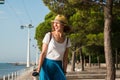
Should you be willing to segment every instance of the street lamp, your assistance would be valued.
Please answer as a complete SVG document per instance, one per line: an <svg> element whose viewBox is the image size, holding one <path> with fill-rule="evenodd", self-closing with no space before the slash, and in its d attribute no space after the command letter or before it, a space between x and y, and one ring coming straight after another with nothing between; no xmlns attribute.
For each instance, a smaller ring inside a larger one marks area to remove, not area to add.
<svg viewBox="0 0 120 80"><path fill-rule="evenodd" d="M21 25L21 29L28 28L28 38L27 51L27 62L26 67L30 67L30 28L33 28L32 24L30 24L26 26Z"/></svg>
<svg viewBox="0 0 120 80"><path fill-rule="evenodd" d="M38 46L33 45L33 46L36 50L36 59L35 64L38 65L38 61L39 55Z"/></svg>

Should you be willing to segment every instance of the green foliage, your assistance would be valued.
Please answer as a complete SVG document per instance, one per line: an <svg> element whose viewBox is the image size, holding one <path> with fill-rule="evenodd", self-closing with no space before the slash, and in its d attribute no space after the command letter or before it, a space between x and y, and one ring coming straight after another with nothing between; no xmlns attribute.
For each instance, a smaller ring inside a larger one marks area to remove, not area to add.
<svg viewBox="0 0 120 80"><path fill-rule="evenodd" d="M67 0L43 0L43 2L44 2L46 6L48 6L49 9L53 12L59 14L63 14L67 16L68 16L74 13L75 9L74 11L74 8L71 8L71 6L64 3L67 3ZM70 14L67 14L68 13Z"/></svg>
<svg viewBox="0 0 120 80"><path fill-rule="evenodd" d="M39 24L37 28L36 26L35 40L36 38L39 48L41 48L42 42L43 39L46 33L51 31L51 21L52 19L53 21L54 15L51 11L49 14L45 16L45 21Z"/></svg>
<svg viewBox="0 0 120 80"><path fill-rule="evenodd" d="M79 46L84 44L85 43L85 39L84 41L85 37L86 36L81 33L76 33L74 34L70 34L70 36L71 42L73 47L79 47Z"/></svg>
<svg viewBox="0 0 120 80"><path fill-rule="evenodd" d="M120 40L120 32L115 32L114 34L113 32L112 39L112 44L113 48L120 48L120 44L119 46Z"/></svg>
<svg viewBox="0 0 120 80"><path fill-rule="evenodd" d="M119 27L120 23L120 13L119 15L120 11L120 8L119 10L120 5L115 5L113 8L113 19L112 30L111 28L112 32L112 45L114 49L116 48L120 48L120 44L119 46L120 40L120 25Z"/></svg>
<svg viewBox="0 0 120 80"><path fill-rule="evenodd" d="M102 46L90 45L91 46L86 46L82 47L82 50L84 54L88 56L89 54L92 55L98 55L98 56L102 54L104 54L104 46Z"/></svg>
<svg viewBox="0 0 120 80"><path fill-rule="evenodd" d="M95 12L95 10L91 8L91 9L87 11L83 10L79 10L75 13L77 14L75 14L70 17L70 21L72 24L73 25L72 30L72 34L70 35L73 47L89 46L88 45L90 46L95 45L94 47L99 46L103 46L103 21L104 23L103 18L103 14L99 12ZM85 52L83 49L84 54L95 53L93 52L97 53L93 50L95 49L93 48L89 49Z"/></svg>
<svg viewBox="0 0 120 80"><path fill-rule="evenodd" d="M70 17L70 22L72 23L73 27L74 28L72 28L74 32L79 32L81 30L85 30L86 22L87 24L88 20L83 14L85 14L81 12L83 11L79 12L75 12L77 13L75 14L74 15Z"/></svg>
<svg viewBox="0 0 120 80"><path fill-rule="evenodd" d="M104 54L99 54L101 55L96 56L98 55L92 55L91 62L92 63L98 63L97 57L99 56L100 60L98 61L101 63L105 63L105 58Z"/></svg>
<svg viewBox="0 0 120 80"><path fill-rule="evenodd" d="M85 3L84 0L43 0L43 1L47 7L51 10L52 13L49 13L49 14L45 16L45 21L39 25L36 29L36 37L34 37L38 40L38 44L41 45L42 40L46 32L50 31L51 25L51 20L55 18L53 17L57 14L62 14L66 15L69 20L69 23L72 27L70 35L70 37L72 44L72 48L75 49L79 47L82 47L83 50L82 50L84 54L97 53L104 53L103 48L103 38L104 21L103 6L101 5L95 4L97 5ZM115 2L115 5L113 5L113 17L112 32L113 36L112 37L112 43L115 48L119 48L118 42L119 43L120 35L120 26L119 28L120 22L120 11L119 6L120 8L120 2L119 4Z"/></svg>
<svg viewBox="0 0 120 80"><path fill-rule="evenodd" d="M103 44L104 41L103 36L104 38L103 33L98 33L100 34L88 34L87 37L87 42L88 40L87 45L92 45L103 46L104 42Z"/></svg>

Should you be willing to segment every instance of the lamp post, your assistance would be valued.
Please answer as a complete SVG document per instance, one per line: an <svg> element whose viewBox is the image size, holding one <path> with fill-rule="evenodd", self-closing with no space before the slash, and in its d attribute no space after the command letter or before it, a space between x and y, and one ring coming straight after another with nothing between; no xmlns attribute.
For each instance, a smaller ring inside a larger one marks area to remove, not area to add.
<svg viewBox="0 0 120 80"><path fill-rule="evenodd" d="M38 65L38 61L39 55L38 46L33 45L33 46L36 50L36 57L35 64Z"/></svg>
<svg viewBox="0 0 120 80"><path fill-rule="evenodd" d="M30 24L26 26L21 25L21 29L28 28L28 38L27 51L27 60L26 67L30 67L30 28L33 28L32 24Z"/></svg>

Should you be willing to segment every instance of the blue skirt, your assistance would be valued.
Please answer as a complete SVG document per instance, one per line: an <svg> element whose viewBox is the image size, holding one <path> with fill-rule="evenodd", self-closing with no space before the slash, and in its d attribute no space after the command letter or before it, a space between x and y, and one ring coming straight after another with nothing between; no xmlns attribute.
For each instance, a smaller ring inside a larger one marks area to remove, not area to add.
<svg viewBox="0 0 120 80"><path fill-rule="evenodd" d="M47 59L45 57L45 59L42 66L40 71L39 80L66 80L66 76L64 74L62 66L62 61L58 61Z"/></svg>

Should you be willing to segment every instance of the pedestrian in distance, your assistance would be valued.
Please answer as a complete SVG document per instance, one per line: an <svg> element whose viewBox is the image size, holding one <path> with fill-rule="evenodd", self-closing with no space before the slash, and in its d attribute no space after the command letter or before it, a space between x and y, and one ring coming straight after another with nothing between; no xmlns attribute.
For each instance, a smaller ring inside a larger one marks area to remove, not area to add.
<svg viewBox="0 0 120 80"><path fill-rule="evenodd" d="M70 29L69 25L68 27L68 22L65 16L63 15L57 15L54 20L51 21L52 25L52 30L51 32L47 32L44 37L42 42L43 42L42 46L42 50L40 55L39 60L37 71L38 73L39 71L39 80L66 80L66 75L65 77L67 66L68 60L68 56L69 48L71 45L70 39L66 36L66 34Z"/></svg>

